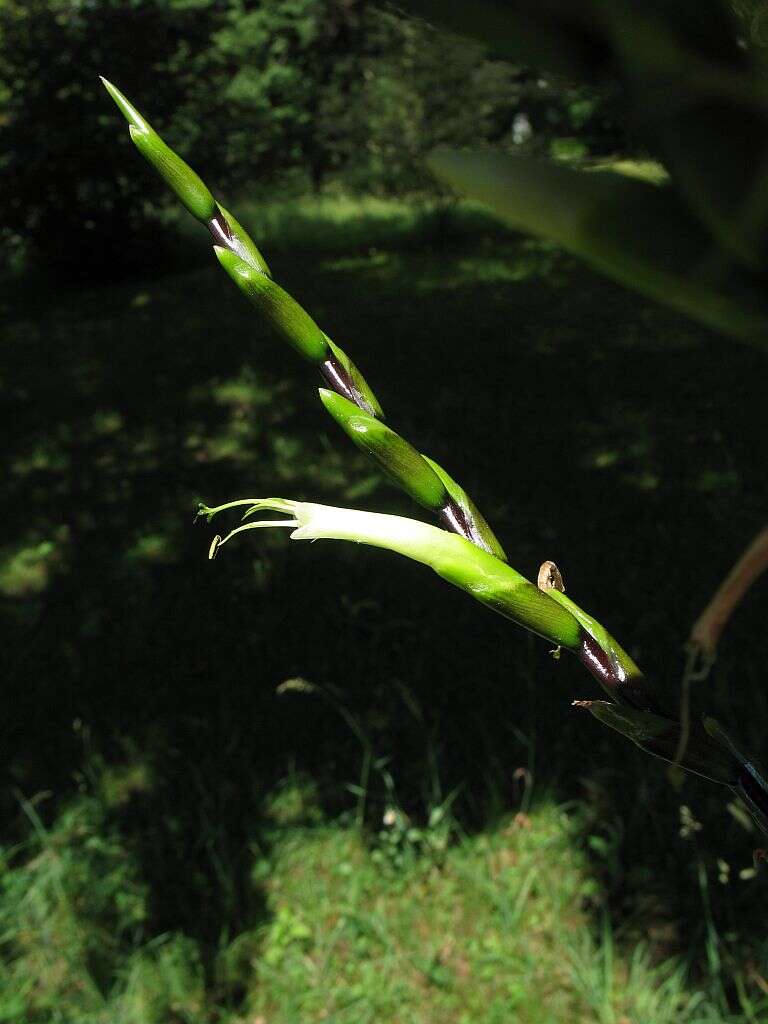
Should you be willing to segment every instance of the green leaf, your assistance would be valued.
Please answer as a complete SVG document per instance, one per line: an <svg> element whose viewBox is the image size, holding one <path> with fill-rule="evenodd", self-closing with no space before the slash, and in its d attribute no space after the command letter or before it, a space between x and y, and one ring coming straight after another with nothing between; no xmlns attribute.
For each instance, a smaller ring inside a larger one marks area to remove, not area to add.
<svg viewBox="0 0 768 1024"><path fill-rule="evenodd" d="M713 246L711 236L670 189L618 175L587 173L527 157L484 152L472 153L445 150L435 152L427 161L436 175L459 191L489 205L510 226L546 237L574 252L611 277L713 327L738 336L764 338L768 333L768 307L760 293L743 284L739 277L725 277L722 264L712 263Z"/></svg>

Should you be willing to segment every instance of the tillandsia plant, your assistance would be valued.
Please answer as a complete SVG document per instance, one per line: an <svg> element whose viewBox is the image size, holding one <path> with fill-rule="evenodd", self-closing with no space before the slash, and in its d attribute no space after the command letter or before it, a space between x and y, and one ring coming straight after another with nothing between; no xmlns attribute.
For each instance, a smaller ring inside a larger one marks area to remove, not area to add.
<svg viewBox="0 0 768 1024"><path fill-rule="evenodd" d="M363 543L395 552L427 566L483 604L562 649L572 652L601 685L608 699L573 701L600 721L623 734L647 752L729 788L744 800L761 827L768 832L768 787L751 760L742 754L713 718L691 726L670 711L652 683L608 631L565 594L561 573L552 561L544 562L534 584L510 566L501 544L472 500L448 472L385 424L382 408L360 371L293 298L275 282L260 251L233 215L219 204L194 171L167 146L138 111L114 85L103 82L127 120L134 143L190 211L211 232L218 261L248 299L294 349L316 367L325 385L319 389L320 402L349 438L376 463L388 478L437 518L438 526L408 518L278 498L243 498L214 506L200 505L199 515L208 521L222 513L244 509L243 523L210 543L210 558L234 537L255 529L288 528L294 540L336 539Z"/></svg>

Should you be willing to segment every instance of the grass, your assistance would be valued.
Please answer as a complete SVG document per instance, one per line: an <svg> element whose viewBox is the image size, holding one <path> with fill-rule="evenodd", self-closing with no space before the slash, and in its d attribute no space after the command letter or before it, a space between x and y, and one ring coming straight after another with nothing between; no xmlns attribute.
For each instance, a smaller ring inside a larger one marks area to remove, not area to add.
<svg viewBox="0 0 768 1024"><path fill-rule="evenodd" d="M606 1020L668 1021L689 1019L684 979L666 966L653 968L640 952L630 967L619 958L594 972L602 956L582 907L597 891L573 845L572 820L548 800L483 835L460 840L437 861L421 854L404 866L394 867L380 848L371 852L354 830L335 827L299 829L279 839L267 887L272 918L254 966L261 980L248 1007L260 1019L284 1022L296 1020L454 1022L499 1021Z"/></svg>
<svg viewBox="0 0 768 1024"><path fill-rule="evenodd" d="M380 250L405 252L446 245L475 244L478 238L510 238L511 234L481 204L449 198L417 197L410 199L326 194L319 196L275 198L265 202L255 201L246 196L236 203L239 218L247 227L265 253L286 257L296 253L347 256L358 254L375 256ZM187 217L172 215L172 222L180 231L189 252L201 244L199 227Z"/></svg>
<svg viewBox="0 0 768 1024"><path fill-rule="evenodd" d="M286 778L264 807L270 824L269 852L251 847L251 881L267 895L264 923L221 941L205 972L198 943L179 931L147 938L149 894L131 853L108 818L135 784L101 769L48 831L31 803L23 804L32 831L24 850L9 851L2 868L3 965L0 971L0 1019L115 1024L159 1024L171 1020L187 1024L314 1021L357 1022L501 1022L598 1021L602 1024L656 1024L722 1021L717 1004L689 987L685 965L677 958L659 962L645 943L634 942L629 955L612 930L599 887L577 842L578 814L561 807L548 794L477 836L456 835L456 822L435 816L427 829L414 829L402 812L389 808L374 839L346 821L325 822L313 784L297 775ZM590 908L602 914L598 930L590 923Z"/></svg>
<svg viewBox="0 0 768 1024"><path fill-rule="evenodd" d="M101 288L55 289L31 279L4 286L0 372L7 408L5 525L0 554L7 783L0 795L3 843L1 1021L122 1021L445 1020L627 1020L753 1021L765 1018L764 876L751 866L758 838L722 791L691 778L676 784L663 767L568 706L595 689L574 662L548 659L546 649L414 566L381 552L265 536L206 562L210 530L190 525L196 501L266 493L414 514L322 415L306 369L258 323L215 266L194 266L170 276ZM764 353L717 338L597 278L557 250L482 227L417 234L418 215L364 203L362 230L349 203L321 207L312 241L310 204L269 229L295 247L263 244L277 277L361 365L396 427L464 483L527 576L547 557L556 559L572 594L674 693L682 670L681 640L715 584L765 516ZM759 645L763 627L758 590L729 629L714 675L694 696L760 755L767 710ZM366 243L375 206L382 235ZM532 827L511 824L521 809Z"/></svg>

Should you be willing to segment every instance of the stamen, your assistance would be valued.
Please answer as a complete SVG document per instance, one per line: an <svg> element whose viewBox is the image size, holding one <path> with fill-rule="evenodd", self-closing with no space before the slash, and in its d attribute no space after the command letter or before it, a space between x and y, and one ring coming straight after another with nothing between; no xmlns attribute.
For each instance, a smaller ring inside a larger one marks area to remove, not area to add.
<svg viewBox="0 0 768 1024"><path fill-rule="evenodd" d="M277 527L294 529L298 527L300 523L295 519L288 520L266 520L249 523L234 529L223 537L215 536L209 550L209 558L212 559L221 547L237 534L253 529Z"/></svg>

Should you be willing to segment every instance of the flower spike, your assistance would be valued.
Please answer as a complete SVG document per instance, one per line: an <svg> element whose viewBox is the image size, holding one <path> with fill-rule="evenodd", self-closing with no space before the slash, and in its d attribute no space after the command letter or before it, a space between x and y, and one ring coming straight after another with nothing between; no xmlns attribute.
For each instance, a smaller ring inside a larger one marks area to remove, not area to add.
<svg viewBox="0 0 768 1024"><path fill-rule="evenodd" d="M225 511L244 508L241 525L211 541L209 559L236 535L255 529L288 528L293 540L338 539L389 549L430 567L442 578L523 627L576 654L612 699L574 702L648 752L729 787L743 799L762 828L768 832L768 784L713 719L683 737L681 722L667 714L658 696L630 656L602 626L565 595L560 574L553 562L543 564L536 586L507 564L503 547L462 487L440 466L382 423L383 409L357 367L289 293L273 280L265 259L237 219L217 201L196 173L165 143L135 107L112 83L102 81L128 122L131 139L188 210L210 230L219 263L259 312L294 349L315 365L328 386L320 391L324 406L342 428L410 496L438 517L445 529L402 517L275 498L240 499L211 507L201 504L198 515L208 520ZM447 152L433 158L433 167L446 181L491 203L511 224L541 231L615 276L715 326L724 325L745 336L765 332L766 315L747 301L735 304L729 290L680 268L698 267L702 232L671 194L623 181L598 182L594 177L521 159ZM630 198L648 215L617 235L611 222ZM673 223L674 245L661 261L652 227ZM261 511L281 514L282 518L251 518ZM499 180L516 187L499 189Z"/></svg>
<svg viewBox="0 0 768 1024"><path fill-rule="evenodd" d="M349 402L364 414L376 420L384 419L382 406L360 371L344 350L334 343L294 298L274 281L266 261L253 241L231 212L219 203L195 172L164 142L134 105L111 83L102 78L106 89L128 122L131 136L137 147L175 192L187 209L210 230L218 262L246 297L281 336L304 358L315 364L331 393ZM384 471L413 498L433 511L445 527L504 560L504 551L490 527L466 493L444 470L425 456L421 456L403 439L391 433L389 448L398 447L401 456L408 455L399 472L392 467L398 459L377 458ZM372 424L369 435L374 442L384 436ZM378 453L385 455L385 444Z"/></svg>

